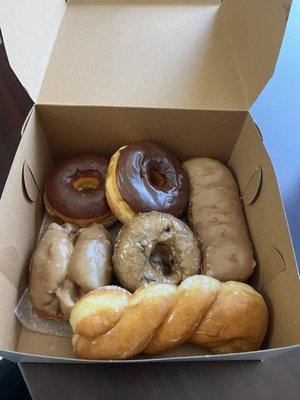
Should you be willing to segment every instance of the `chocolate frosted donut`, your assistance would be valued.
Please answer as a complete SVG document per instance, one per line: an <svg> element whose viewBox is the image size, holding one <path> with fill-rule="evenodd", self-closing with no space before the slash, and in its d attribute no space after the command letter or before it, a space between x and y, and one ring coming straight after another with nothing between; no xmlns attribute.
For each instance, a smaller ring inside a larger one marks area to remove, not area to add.
<svg viewBox="0 0 300 400"><path fill-rule="evenodd" d="M197 274L199 272L201 256L196 237L185 223L172 215L153 211L153 212L139 214L125 224L119 233L116 243L113 258L113 268L122 286L131 291L136 290L139 286L150 282L178 284L189 276Z"/></svg>
<svg viewBox="0 0 300 400"><path fill-rule="evenodd" d="M44 200L46 209L51 218L58 222L68 222L83 226L96 222L100 223L106 227L112 225L116 220L111 212L106 200L105 191L105 180L109 161L105 156L93 154L86 154L77 156L65 160L55 167L47 179L44 196Z"/></svg>
<svg viewBox="0 0 300 400"><path fill-rule="evenodd" d="M189 189L187 176L181 164L177 159L172 152L160 144L152 141L140 141L128 145L118 150L111 159L108 170L106 182L106 190L108 202L113 212L120 221L125 222L140 212L156 211L168 213L177 216L182 215L186 210L188 203Z"/></svg>

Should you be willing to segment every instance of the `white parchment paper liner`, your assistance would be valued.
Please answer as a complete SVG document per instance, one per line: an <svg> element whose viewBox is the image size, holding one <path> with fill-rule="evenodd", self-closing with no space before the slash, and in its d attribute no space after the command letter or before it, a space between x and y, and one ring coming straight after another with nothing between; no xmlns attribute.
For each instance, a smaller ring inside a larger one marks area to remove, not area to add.
<svg viewBox="0 0 300 400"><path fill-rule="evenodd" d="M63 321L64 320L47 319L39 317L35 312L31 304L29 297L28 289L26 289L20 299L14 311L16 316L22 325L29 329L43 333L59 336L68 337L72 337L72 329L69 322Z"/></svg>

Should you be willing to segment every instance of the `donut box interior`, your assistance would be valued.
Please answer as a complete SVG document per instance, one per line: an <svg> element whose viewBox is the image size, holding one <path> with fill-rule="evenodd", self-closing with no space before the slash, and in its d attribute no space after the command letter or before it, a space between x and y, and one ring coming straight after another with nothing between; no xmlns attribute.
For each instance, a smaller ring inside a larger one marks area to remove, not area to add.
<svg viewBox="0 0 300 400"><path fill-rule="evenodd" d="M5 18L1 22L2 32L11 66L35 102L22 130L22 137L0 202L0 354L8 359L21 362L92 362L73 358L70 339L36 332L21 326L14 314L14 309L27 284L29 259L34 248L44 215L42 196L45 179L54 163L74 154L93 151L110 155L121 146L139 139L157 140L171 149L182 160L197 156L213 157L226 163L237 178L257 262L256 270L250 281L264 296L270 311L270 327L261 351L223 355L208 354L196 346L184 345L156 357L140 357L126 362L188 360L253 360L265 359L296 347L299 343L300 323L300 289L298 272L288 228L275 175L260 132L248 110L271 77L275 66L286 24L290 2L281 0L167 1L65 1L37 2L31 0L17 5L8 1L1 5Z"/></svg>

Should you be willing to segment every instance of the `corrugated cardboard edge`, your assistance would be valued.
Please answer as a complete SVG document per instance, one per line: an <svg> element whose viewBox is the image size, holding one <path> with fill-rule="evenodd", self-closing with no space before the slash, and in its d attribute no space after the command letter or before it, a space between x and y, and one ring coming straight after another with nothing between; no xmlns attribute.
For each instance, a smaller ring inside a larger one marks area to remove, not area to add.
<svg viewBox="0 0 300 400"><path fill-rule="evenodd" d="M66 4L64 0L28 0L24 1L12 0L2 0L0 10L0 25L9 63L18 78L33 100L36 101L39 93L55 40L66 8Z"/></svg>
<svg viewBox="0 0 300 400"><path fill-rule="evenodd" d="M0 355L11 361L21 363L30 363L34 362L39 363L58 363L62 364L66 363L79 364L134 364L160 362L178 362L221 361L236 361L241 360L245 361L249 360L263 361L274 357L280 354L300 348L300 345L295 345L275 349L259 350L255 352L236 353L224 355L220 354L188 357L157 358L121 360L87 360L72 358L65 358L33 355L10 351L6 351L0 350Z"/></svg>

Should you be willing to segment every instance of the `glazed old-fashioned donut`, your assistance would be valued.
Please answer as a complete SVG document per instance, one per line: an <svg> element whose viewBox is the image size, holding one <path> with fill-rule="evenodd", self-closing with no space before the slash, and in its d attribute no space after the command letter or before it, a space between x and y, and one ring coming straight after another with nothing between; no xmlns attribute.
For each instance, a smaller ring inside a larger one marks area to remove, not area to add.
<svg viewBox="0 0 300 400"><path fill-rule="evenodd" d="M112 247L110 238L108 233L102 225L94 224L78 229L70 224L60 225L52 222L42 236L31 258L30 267L29 293L32 305L39 316L44 317L68 320L72 308L77 300L84 294L99 287L107 285L111 282L112 269L111 262Z"/></svg>
<svg viewBox="0 0 300 400"><path fill-rule="evenodd" d="M196 239L189 227L183 222L172 215L153 211L153 212L139 214L125 224L120 231L116 242L113 257L113 268L122 286L132 292L145 283L153 282L178 284L187 277L198 273L201 259L200 252Z"/></svg>
<svg viewBox="0 0 300 400"><path fill-rule="evenodd" d="M190 199L188 213L189 225L195 234L202 248L202 267L201 272L223 281L233 280L238 281L246 281L253 272L255 265L252 246L250 241L241 203L237 184L230 170L223 164L216 160L208 158L195 158L182 163L188 175L190 183Z"/></svg>
<svg viewBox="0 0 300 400"><path fill-rule="evenodd" d="M113 213L120 221L124 223L140 212L156 211L168 213L177 216L182 215L186 210L188 203L189 188L187 178L181 164L177 159L172 152L160 144L152 141L140 141L128 145L121 148L112 156L107 173L106 184L106 190L107 200Z"/></svg>
<svg viewBox="0 0 300 400"><path fill-rule="evenodd" d="M105 193L105 180L109 161L105 156L93 154L85 154L76 156L65 160L55 167L47 179L44 194L44 200L46 211L53 220L59 223L63 222L67 222L83 226L96 222L100 223L106 227L112 225L116 220L111 211L107 203Z"/></svg>
<svg viewBox="0 0 300 400"><path fill-rule="evenodd" d="M157 354L186 342L191 342L218 354L243 352L257 350L261 345L266 333L268 325L268 309L262 296L251 287L243 283L231 281L222 283L215 279L204 275L196 275L186 279L178 286L167 284L147 284L137 290L132 295L120 287L112 286L103 287L87 294L77 302L71 313L70 322L74 332L72 343L75 355L80 358L91 359L129 359L142 352L149 354Z"/></svg>

